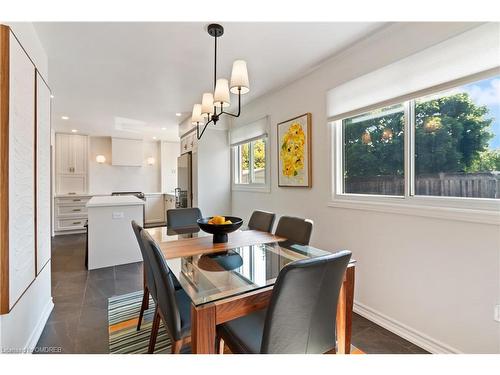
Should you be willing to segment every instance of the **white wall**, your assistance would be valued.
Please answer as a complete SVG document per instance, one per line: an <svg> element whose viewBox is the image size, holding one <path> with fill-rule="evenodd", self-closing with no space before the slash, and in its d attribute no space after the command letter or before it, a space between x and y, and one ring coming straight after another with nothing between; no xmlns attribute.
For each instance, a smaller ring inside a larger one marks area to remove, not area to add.
<svg viewBox="0 0 500 375"><path fill-rule="evenodd" d="M32 23L28 22L14 22L10 23L2 23L9 26L13 32L20 41L24 49L25 49L43 78L47 81L48 79L48 59L38 36Z"/></svg>
<svg viewBox="0 0 500 375"><path fill-rule="evenodd" d="M180 154L180 142L171 142L161 141L161 182L162 192L167 193L173 194L174 190L177 186L177 159Z"/></svg>
<svg viewBox="0 0 500 375"><path fill-rule="evenodd" d="M115 166L111 165L112 160L111 151L111 137L90 137L89 142L89 194L109 194L114 191L139 191L147 193L161 192L161 175L160 166L161 162L160 149L160 142L143 142L143 167L131 167ZM103 165L96 162L96 155L105 155L106 161ZM152 156L155 160L155 164L151 166L147 164L147 158Z"/></svg>
<svg viewBox="0 0 500 375"><path fill-rule="evenodd" d="M357 311L388 328L433 352L500 353L500 324L493 320L494 305L500 303L500 230L498 226L386 213L328 207L330 188L329 132L326 117L326 91L340 84L421 50L477 25L461 23L411 23L392 25L362 41L326 63L310 74L276 91L245 105L237 124L244 124L268 114L271 121L270 143L271 147L271 193L232 192L232 214L248 219L253 209L264 209L283 214L312 218L315 223L311 245L331 250L350 249L357 262L355 299ZM312 135L313 185L311 189L277 187L276 123L306 112L312 112Z"/></svg>
<svg viewBox="0 0 500 375"><path fill-rule="evenodd" d="M228 134L226 130L207 130L198 142L198 152L193 154L193 173L197 175L193 177L193 184L196 184L193 190L193 194L197 193L197 200L193 204L198 206L202 212L203 216L228 215L231 213L230 165L230 156Z"/></svg>
<svg viewBox="0 0 500 375"><path fill-rule="evenodd" d="M33 350L36 344L53 307L51 292L51 270L50 263L48 263L14 307L9 314L0 315L0 349L10 349ZM48 61L47 56L31 23L7 23L12 29L18 39L34 62L41 74L47 81L48 75Z"/></svg>

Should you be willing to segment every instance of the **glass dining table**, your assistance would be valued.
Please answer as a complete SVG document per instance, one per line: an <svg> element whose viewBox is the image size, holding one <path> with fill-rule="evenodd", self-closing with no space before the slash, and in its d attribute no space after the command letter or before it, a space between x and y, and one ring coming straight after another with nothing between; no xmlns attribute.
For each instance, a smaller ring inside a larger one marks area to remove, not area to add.
<svg viewBox="0 0 500 375"><path fill-rule="evenodd" d="M193 353L215 353L215 325L240 317L267 306L272 292L272 288L281 269L291 262L302 259L318 257L332 253L314 247L295 244L269 233L250 230L231 233L227 244L213 244L211 235L202 231L197 227L188 227L177 230L162 227L147 229L162 251L168 266L192 302L191 312L192 326L191 344ZM337 315L338 352L349 353L354 280L355 261L353 259L349 265L339 299L339 307ZM339 327L340 322L344 327Z"/></svg>

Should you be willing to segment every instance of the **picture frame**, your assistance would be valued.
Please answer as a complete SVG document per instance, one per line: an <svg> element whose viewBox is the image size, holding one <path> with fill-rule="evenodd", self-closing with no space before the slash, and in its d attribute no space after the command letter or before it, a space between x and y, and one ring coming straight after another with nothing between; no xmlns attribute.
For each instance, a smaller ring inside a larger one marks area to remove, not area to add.
<svg viewBox="0 0 500 375"><path fill-rule="evenodd" d="M312 188L312 141L312 115L308 112L277 124L277 135L278 179L278 187L299 187Z"/></svg>

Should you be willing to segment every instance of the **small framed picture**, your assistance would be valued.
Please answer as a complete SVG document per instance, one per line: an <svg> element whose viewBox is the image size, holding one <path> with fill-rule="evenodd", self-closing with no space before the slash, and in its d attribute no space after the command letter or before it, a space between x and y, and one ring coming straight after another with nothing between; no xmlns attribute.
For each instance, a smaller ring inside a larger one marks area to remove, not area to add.
<svg viewBox="0 0 500 375"><path fill-rule="evenodd" d="M312 187L311 160L311 113L307 113L291 119L278 123L277 128L278 150L278 187Z"/></svg>

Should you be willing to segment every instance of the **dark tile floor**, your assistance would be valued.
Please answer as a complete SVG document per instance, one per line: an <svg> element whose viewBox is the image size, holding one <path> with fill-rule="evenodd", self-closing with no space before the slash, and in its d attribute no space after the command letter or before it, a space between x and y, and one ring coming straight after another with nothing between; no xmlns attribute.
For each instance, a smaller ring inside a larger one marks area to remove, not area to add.
<svg viewBox="0 0 500 375"><path fill-rule="evenodd" d="M142 263L137 263L89 271L84 268L85 246L85 235L66 235L55 237L52 242L52 293L55 306L38 343L38 347L52 347L61 348L61 353L108 353L108 336L107 299L114 295L124 294L142 289ZM352 344L367 353L426 353L425 351L409 342L354 313Z"/></svg>

